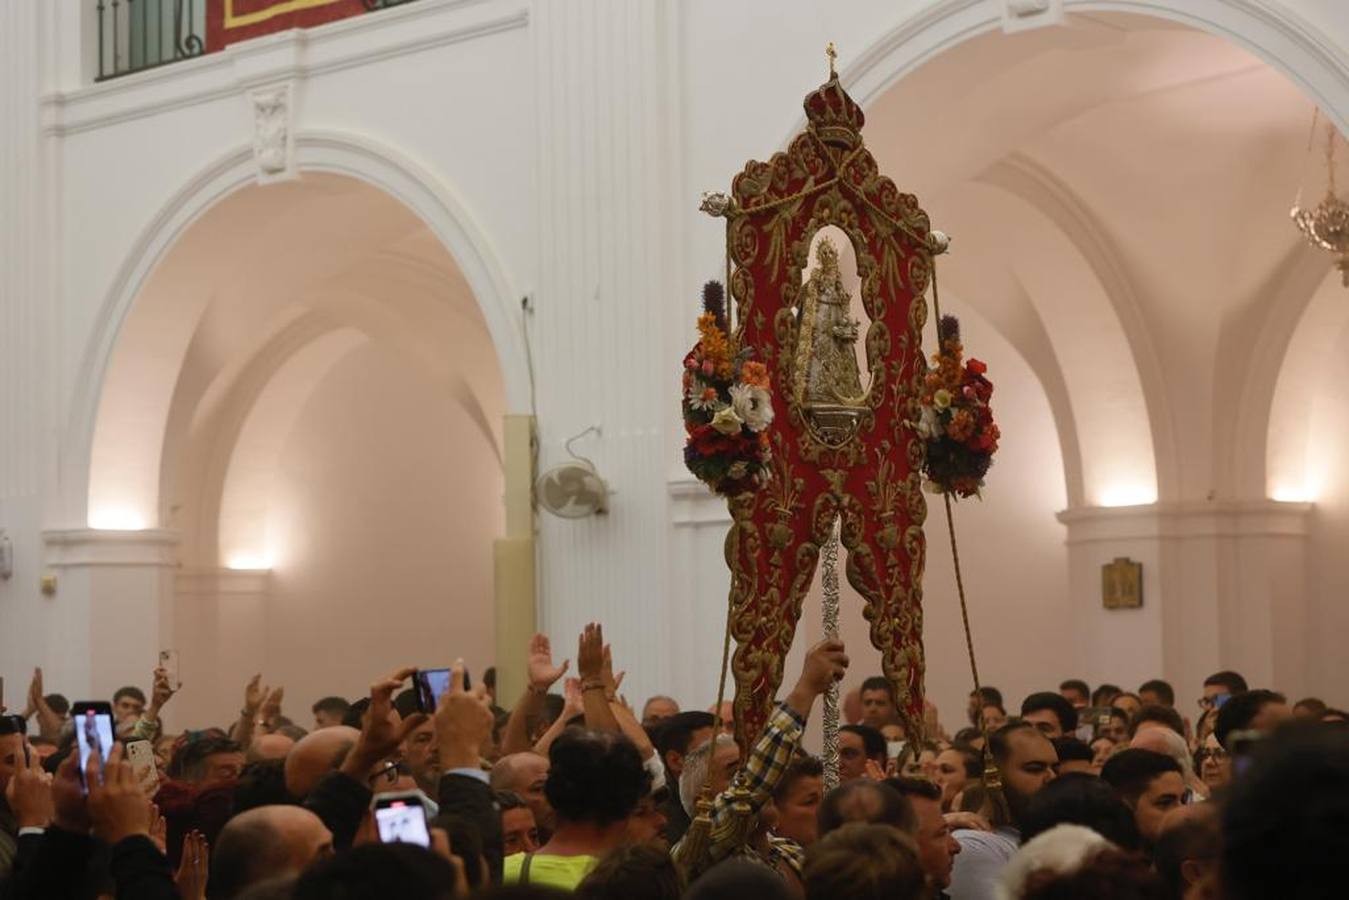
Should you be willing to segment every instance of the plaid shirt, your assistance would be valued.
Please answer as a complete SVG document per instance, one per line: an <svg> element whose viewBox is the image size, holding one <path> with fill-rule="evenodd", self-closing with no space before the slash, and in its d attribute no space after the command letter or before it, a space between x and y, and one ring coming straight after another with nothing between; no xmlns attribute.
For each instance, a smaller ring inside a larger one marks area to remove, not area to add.
<svg viewBox="0 0 1349 900"><path fill-rule="evenodd" d="M776 868L782 863L800 873L803 850L794 841L770 835L764 848L753 846L751 840L759 825L758 812L769 800L799 748L805 723L796 713L784 704L779 703L768 719L761 735L751 750L749 758L736 774L728 787L715 798L712 808L709 850L704 859L684 861L692 873L701 873L730 855L744 856ZM671 853L680 860L681 839Z"/></svg>

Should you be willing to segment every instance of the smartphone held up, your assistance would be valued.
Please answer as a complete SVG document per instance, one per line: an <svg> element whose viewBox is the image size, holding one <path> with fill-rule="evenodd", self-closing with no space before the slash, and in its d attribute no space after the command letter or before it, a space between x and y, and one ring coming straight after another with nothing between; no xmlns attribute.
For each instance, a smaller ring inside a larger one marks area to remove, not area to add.
<svg viewBox="0 0 1349 900"><path fill-rule="evenodd" d="M405 791L376 795L372 805L380 841L384 843L409 843L428 848L431 842L427 821L427 810L420 791Z"/></svg>
<svg viewBox="0 0 1349 900"><path fill-rule="evenodd" d="M114 743L114 728L111 704L105 701L83 701L72 704L71 715L78 746L80 771L82 780L87 769L89 758L93 751L97 748L101 767L105 765Z"/></svg>
<svg viewBox="0 0 1349 900"><path fill-rule="evenodd" d="M440 699L451 688L452 668L439 668L437 669L419 669L414 672L413 681L419 711L428 714L434 714ZM464 670L464 687L467 691L472 686L468 671Z"/></svg>
<svg viewBox="0 0 1349 900"><path fill-rule="evenodd" d="M181 687L180 668L178 651L171 649L166 649L159 652L158 668L164 671L170 691L177 692Z"/></svg>

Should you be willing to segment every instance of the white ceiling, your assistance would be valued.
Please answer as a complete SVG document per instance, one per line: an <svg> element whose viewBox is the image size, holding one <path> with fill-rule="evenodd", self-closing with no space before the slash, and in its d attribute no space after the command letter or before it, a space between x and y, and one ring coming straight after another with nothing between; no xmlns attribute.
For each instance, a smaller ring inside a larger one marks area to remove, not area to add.
<svg viewBox="0 0 1349 900"><path fill-rule="evenodd" d="M1220 38L1158 19L1120 14L1071 15L1066 26L1013 35L990 33L960 45L900 81L867 110L866 138L886 174L921 201L935 225L956 239L943 273L962 300L997 323L1039 373L1059 417L1070 413L1083 440L1084 483L1069 495L1092 502L1130 481L1179 500L1224 490L1214 457L1221 455L1220 395L1239 380L1218 363L1260 332L1271 295L1297 266L1321 266L1327 261L1306 251L1287 214L1304 168L1314 197L1323 183L1316 153L1307 165L1306 146L1313 106L1286 78L1244 50ZM1156 472L1145 472L1139 456L1156 459Z"/></svg>

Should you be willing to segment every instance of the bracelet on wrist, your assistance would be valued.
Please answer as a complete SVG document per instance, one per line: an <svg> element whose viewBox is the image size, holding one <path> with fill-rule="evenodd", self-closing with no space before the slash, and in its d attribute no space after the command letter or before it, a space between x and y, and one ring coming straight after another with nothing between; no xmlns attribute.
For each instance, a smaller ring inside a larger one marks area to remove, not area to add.
<svg viewBox="0 0 1349 900"><path fill-rule="evenodd" d="M591 683L586 683L582 685L582 691L587 692L597 690L605 691L606 689L604 684L599 682L595 682Z"/></svg>

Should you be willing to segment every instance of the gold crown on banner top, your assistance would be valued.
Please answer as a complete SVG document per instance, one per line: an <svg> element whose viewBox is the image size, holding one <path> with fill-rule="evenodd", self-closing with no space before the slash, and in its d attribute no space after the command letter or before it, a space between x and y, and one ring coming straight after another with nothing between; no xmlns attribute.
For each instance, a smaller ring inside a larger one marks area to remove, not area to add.
<svg viewBox="0 0 1349 900"><path fill-rule="evenodd" d="M852 150L861 144L860 133L865 121L865 116L860 106L848 95L839 82L834 66L835 53L834 46L831 42L826 52L830 63L830 80L806 97L803 104L808 120L817 135L824 143Z"/></svg>

